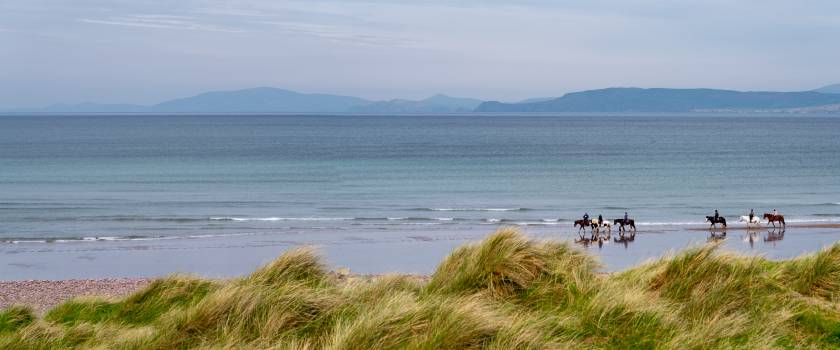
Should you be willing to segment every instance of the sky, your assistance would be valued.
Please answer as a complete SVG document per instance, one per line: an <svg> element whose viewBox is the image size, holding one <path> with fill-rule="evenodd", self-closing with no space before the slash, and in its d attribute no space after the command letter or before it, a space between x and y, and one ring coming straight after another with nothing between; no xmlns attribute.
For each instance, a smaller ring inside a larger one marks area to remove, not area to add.
<svg viewBox="0 0 840 350"><path fill-rule="evenodd" d="M176 0L1 0L0 5L0 108L34 107L58 103L87 102L149 104L208 91L270 86L305 92L333 93L374 99L423 98L437 93L490 100L514 101L531 97L559 96L566 92L617 86L797 91L840 82L840 1L715 0L697 1L596 0L578 1L436 1L392 1Z"/></svg>

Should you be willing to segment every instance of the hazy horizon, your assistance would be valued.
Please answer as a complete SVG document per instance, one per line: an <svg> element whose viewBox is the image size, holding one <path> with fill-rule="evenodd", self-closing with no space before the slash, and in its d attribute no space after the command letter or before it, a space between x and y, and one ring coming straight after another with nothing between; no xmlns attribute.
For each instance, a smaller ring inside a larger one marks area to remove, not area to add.
<svg viewBox="0 0 840 350"><path fill-rule="evenodd" d="M14 0L0 4L0 45L8 49L1 58L0 108L38 107L58 103L125 103L146 105L205 92L268 86L304 92L349 95L378 101L396 98L421 99L436 94L492 100L513 101L534 97L559 96L567 92L615 86L688 88L700 87L739 90L800 91L840 82L840 48L835 44L840 30L840 3L819 0L806 5L776 1L655 3L644 1L599 1L582 4L541 1L428 3L364 1L245 1L233 5L218 1L191 1L174 4L156 0L117 4L96 0L75 2Z"/></svg>

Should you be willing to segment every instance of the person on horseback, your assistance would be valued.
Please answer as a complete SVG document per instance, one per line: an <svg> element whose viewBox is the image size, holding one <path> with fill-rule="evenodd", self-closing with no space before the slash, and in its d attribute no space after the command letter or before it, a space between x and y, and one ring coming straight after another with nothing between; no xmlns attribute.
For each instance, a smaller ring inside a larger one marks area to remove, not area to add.
<svg viewBox="0 0 840 350"><path fill-rule="evenodd" d="M779 214L777 209L775 208L774 207L773 212L774 217L777 217Z"/></svg>
<svg viewBox="0 0 840 350"><path fill-rule="evenodd" d="M624 225L629 224L629 218L628 213L629 212L625 211L623 221L624 219Z"/></svg>
<svg viewBox="0 0 840 350"><path fill-rule="evenodd" d="M751 209L749 215L749 222L752 222L755 216L754 211L754 209Z"/></svg>
<svg viewBox="0 0 840 350"><path fill-rule="evenodd" d="M599 225L603 225L604 223L602 216L602 215L599 214L598 219L598 223Z"/></svg>
<svg viewBox="0 0 840 350"><path fill-rule="evenodd" d="M719 214L717 209L716 209L714 214L714 218L716 222L719 220Z"/></svg>
<svg viewBox="0 0 840 350"><path fill-rule="evenodd" d="M589 224L589 217L588 213L584 212L586 213L583 216L584 225L585 224Z"/></svg>

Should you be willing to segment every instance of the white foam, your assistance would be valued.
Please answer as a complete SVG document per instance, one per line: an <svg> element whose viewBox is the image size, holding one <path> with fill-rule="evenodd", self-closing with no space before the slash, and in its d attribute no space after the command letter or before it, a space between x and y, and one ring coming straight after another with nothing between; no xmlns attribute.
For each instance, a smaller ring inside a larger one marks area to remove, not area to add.
<svg viewBox="0 0 840 350"><path fill-rule="evenodd" d="M817 223L836 222L840 222L840 218L828 218L824 219L786 219L785 221L788 223Z"/></svg>
<svg viewBox="0 0 840 350"><path fill-rule="evenodd" d="M552 226L561 224L558 222L547 222L542 221L538 222L519 222L515 223L515 225L522 226Z"/></svg>
<svg viewBox="0 0 840 350"><path fill-rule="evenodd" d="M241 222L248 221L337 221L354 220L354 218L347 218L325 217L259 217L255 218L243 217L211 217L210 220L219 221L237 221Z"/></svg>
<svg viewBox="0 0 840 350"><path fill-rule="evenodd" d="M431 208L428 210L437 211L491 211L498 212L513 211L517 211L526 210L523 208Z"/></svg>
<svg viewBox="0 0 840 350"><path fill-rule="evenodd" d="M697 225L701 225L705 223L703 222L637 222L636 225L641 226L676 226Z"/></svg>

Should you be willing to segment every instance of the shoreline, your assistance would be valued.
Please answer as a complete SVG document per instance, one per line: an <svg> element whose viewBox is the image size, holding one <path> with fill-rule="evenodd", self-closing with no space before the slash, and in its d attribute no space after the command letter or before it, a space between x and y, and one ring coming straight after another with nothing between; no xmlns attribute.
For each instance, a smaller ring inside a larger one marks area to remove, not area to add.
<svg viewBox="0 0 840 350"><path fill-rule="evenodd" d="M720 231L732 230L751 231L758 231L765 230L769 231L776 230L793 228L798 229L805 229L812 228L810 229L825 228L840 228L840 223L791 223L784 227L780 226L772 227L774 226L756 226L748 227L743 223L738 223L738 226L732 225L725 228L725 229L719 226L713 230ZM709 231L709 227L703 228L686 228L686 230L693 231Z"/></svg>
<svg viewBox="0 0 840 350"><path fill-rule="evenodd" d="M259 235L220 237L191 240L135 241L112 241L27 245L0 244L0 281L124 278L152 278L174 274L183 274L212 279L236 277L250 272L292 248L303 246L315 246L331 270L346 268L360 274L386 274L390 273L427 275L435 269L438 262L463 243L481 240L491 231L485 227L463 228L442 226L420 231L359 231L352 234L323 230L300 234L267 233ZM705 228L678 226L639 227L635 239L627 241L610 241L584 247L601 260L605 272L621 271L665 254L707 242L711 233L722 233ZM840 224L789 224L786 230L760 229L748 231L734 225L730 227L722 248L740 253L765 256L770 259L786 259L819 249L840 240ZM571 226L523 227L522 232L534 239L546 240L575 241L579 236ZM617 229L613 228L612 237L618 237Z"/></svg>

